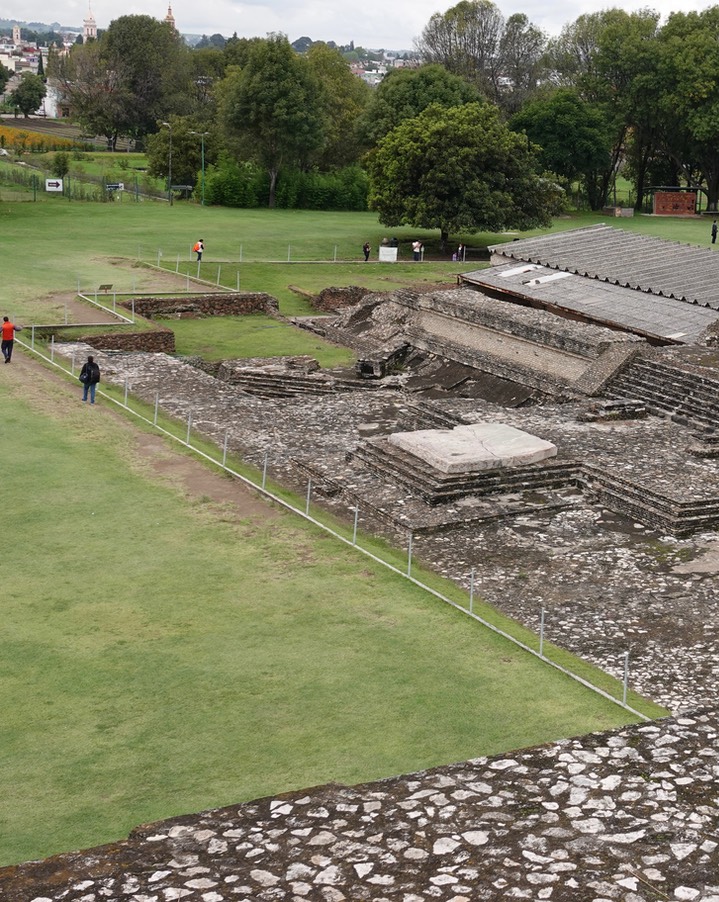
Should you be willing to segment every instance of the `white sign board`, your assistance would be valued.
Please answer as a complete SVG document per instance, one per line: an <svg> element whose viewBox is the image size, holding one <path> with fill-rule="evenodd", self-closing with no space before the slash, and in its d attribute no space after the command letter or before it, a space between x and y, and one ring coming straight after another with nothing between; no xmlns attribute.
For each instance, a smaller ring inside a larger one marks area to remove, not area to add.
<svg viewBox="0 0 719 902"><path fill-rule="evenodd" d="M379 246L379 262L390 262L395 263L397 260L398 248L394 247L389 247Z"/></svg>
<svg viewBox="0 0 719 902"><path fill-rule="evenodd" d="M63 180L60 178L55 178L53 179L45 179L45 188L46 192L63 192Z"/></svg>

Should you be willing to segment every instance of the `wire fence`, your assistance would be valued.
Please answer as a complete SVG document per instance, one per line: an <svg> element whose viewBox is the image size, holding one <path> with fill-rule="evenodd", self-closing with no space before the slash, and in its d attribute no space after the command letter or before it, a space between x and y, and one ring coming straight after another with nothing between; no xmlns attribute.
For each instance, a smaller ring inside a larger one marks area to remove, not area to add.
<svg viewBox="0 0 719 902"><path fill-rule="evenodd" d="M155 393L152 419L130 406L130 380L124 379L122 401L97 388L98 395L190 451L202 459L284 509L332 536L335 540L353 549L437 599L448 605L517 647L643 721L652 719L628 704L629 678L629 651L621 655L623 678L621 682L621 698L613 695L553 660L545 652L545 609L541 611L540 630L537 650L483 617L475 611L475 570L471 572L467 605L461 604L413 575L413 535L408 531L405 567L399 567L360 544L359 526L360 510L359 504L347 510L353 522L351 539L320 519L312 511L312 480L308 478L304 507L297 506L269 489L267 485L269 454L265 454L261 471L257 479L250 479L227 464L229 429L225 433L220 455L216 457L193 444L193 414L189 411L185 425L177 424L182 434L178 435L159 424L160 413L166 418L178 422L172 413L160 410L159 392ZM54 340L50 341L49 354L35 346L16 338L17 343L44 361L71 377L75 377L76 365L75 357L70 358L70 370L56 359Z"/></svg>

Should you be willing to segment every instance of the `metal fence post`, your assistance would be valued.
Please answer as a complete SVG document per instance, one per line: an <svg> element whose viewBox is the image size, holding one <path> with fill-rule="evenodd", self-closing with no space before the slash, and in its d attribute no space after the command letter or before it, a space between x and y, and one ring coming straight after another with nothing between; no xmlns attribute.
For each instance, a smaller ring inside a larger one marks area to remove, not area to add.
<svg viewBox="0 0 719 902"><path fill-rule="evenodd" d="M134 296L131 300L131 310L132 322L135 323L135 301Z"/></svg>
<svg viewBox="0 0 719 902"><path fill-rule="evenodd" d="M625 707L627 703L628 684L629 666L629 653L628 651L624 653L624 667L623 690L623 697L622 702Z"/></svg>
<svg viewBox="0 0 719 902"><path fill-rule="evenodd" d="M223 449L222 466L224 467L226 464L228 445L228 440L229 432L227 429L224 436Z"/></svg>
<svg viewBox="0 0 719 902"><path fill-rule="evenodd" d="M358 523L359 509L358 503L355 507L354 517L353 536L352 542L353 546L356 546L357 536Z"/></svg>
<svg viewBox="0 0 719 902"><path fill-rule="evenodd" d="M333 262L336 262L337 260L337 245L335 245L334 248L334 253Z"/></svg>
<svg viewBox="0 0 719 902"><path fill-rule="evenodd" d="M221 272L221 265L218 265L217 274L217 279L216 283L219 287L220 284Z"/></svg>
<svg viewBox="0 0 719 902"><path fill-rule="evenodd" d="M470 579L470 596L469 611L471 615L473 612L474 593L475 585L475 568L472 568Z"/></svg>
<svg viewBox="0 0 719 902"><path fill-rule="evenodd" d="M287 262L290 263L291 261L291 247L292 246L288 245L288 251Z"/></svg>
<svg viewBox="0 0 719 902"><path fill-rule="evenodd" d="M244 245L240 244L239 253L239 262L242 263L243 261L243 246Z"/></svg>
<svg viewBox="0 0 719 902"><path fill-rule="evenodd" d="M410 530L409 534L408 543L407 570L407 577L411 576L412 553L413 549L413 534Z"/></svg>
<svg viewBox="0 0 719 902"><path fill-rule="evenodd" d="M539 656L543 657L544 630L545 618L545 609L543 606L541 610L540 625L539 650Z"/></svg>
<svg viewBox="0 0 719 902"><path fill-rule="evenodd" d="M160 261L162 256L162 250L158 248L157 257L157 266L159 269L160 265Z"/></svg>
<svg viewBox="0 0 719 902"><path fill-rule="evenodd" d="M190 441L192 422L192 414L191 410L188 414L187 422L187 426L186 443L189 447Z"/></svg>
<svg viewBox="0 0 719 902"><path fill-rule="evenodd" d="M55 335L53 334L51 337L51 341L50 350L51 352L50 357L52 363L54 359Z"/></svg>
<svg viewBox="0 0 719 902"><path fill-rule="evenodd" d="M158 417L159 399L159 392L155 393L154 413L153 426L157 426Z"/></svg>
<svg viewBox="0 0 719 902"><path fill-rule="evenodd" d="M263 464L262 483L262 489L265 489L266 483L267 472L268 460L268 452L265 452Z"/></svg>
<svg viewBox="0 0 719 902"><path fill-rule="evenodd" d="M35 344L35 327L34 323L31 327L31 350L34 350Z"/></svg>
<svg viewBox="0 0 719 902"><path fill-rule="evenodd" d="M124 381L124 406L127 407L128 405L128 399L129 381L127 376Z"/></svg>
<svg viewBox="0 0 719 902"><path fill-rule="evenodd" d="M307 488L306 505L305 513L308 517L309 513L312 484L312 481L310 477L308 480Z"/></svg>

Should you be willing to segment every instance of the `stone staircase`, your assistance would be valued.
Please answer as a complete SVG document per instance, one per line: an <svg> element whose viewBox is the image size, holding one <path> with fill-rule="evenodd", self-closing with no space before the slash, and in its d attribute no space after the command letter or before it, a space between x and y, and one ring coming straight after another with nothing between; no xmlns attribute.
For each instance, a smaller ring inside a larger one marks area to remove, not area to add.
<svg viewBox="0 0 719 902"><path fill-rule="evenodd" d="M550 461L524 466L469 473L453 473L443 474L413 455L407 454L382 437L365 441L353 452L353 456L374 472L389 481L403 485L419 495L427 504L436 505L471 495L478 496L501 493L539 492L577 484L577 464L573 461L556 462Z"/></svg>
<svg viewBox="0 0 719 902"><path fill-rule="evenodd" d="M604 394L612 398L627 397L642 400L650 412L659 415L668 415L679 422L684 421L696 427L719 428L719 378L712 378L689 370L685 370L648 357L643 357L635 360L605 387Z"/></svg>
<svg viewBox="0 0 719 902"><path fill-rule="evenodd" d="M272 373L259 370L235 370L229 375L220 373L219 378L250 394L265 398L291 398L322 395L329 395L344 392L375 389L386 385L381 386L370 380L344 378L324 375L305 375L298 373L288 374Z"/></svg>

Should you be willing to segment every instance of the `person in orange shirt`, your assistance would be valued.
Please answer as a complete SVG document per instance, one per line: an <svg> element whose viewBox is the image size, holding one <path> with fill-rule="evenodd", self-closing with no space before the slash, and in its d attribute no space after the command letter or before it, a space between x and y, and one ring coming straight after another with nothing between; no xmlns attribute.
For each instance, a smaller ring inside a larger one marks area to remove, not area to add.
<svg viewBox="0 0 719 902"><path fill-rule="evenodd" d="M14 340L14 335L16 331L20 331L22 327L17 326L10 322L8 316L4 316L1 328L1 342L0 344L4 358L4 363L7 364L11 362Z"/></svg>

